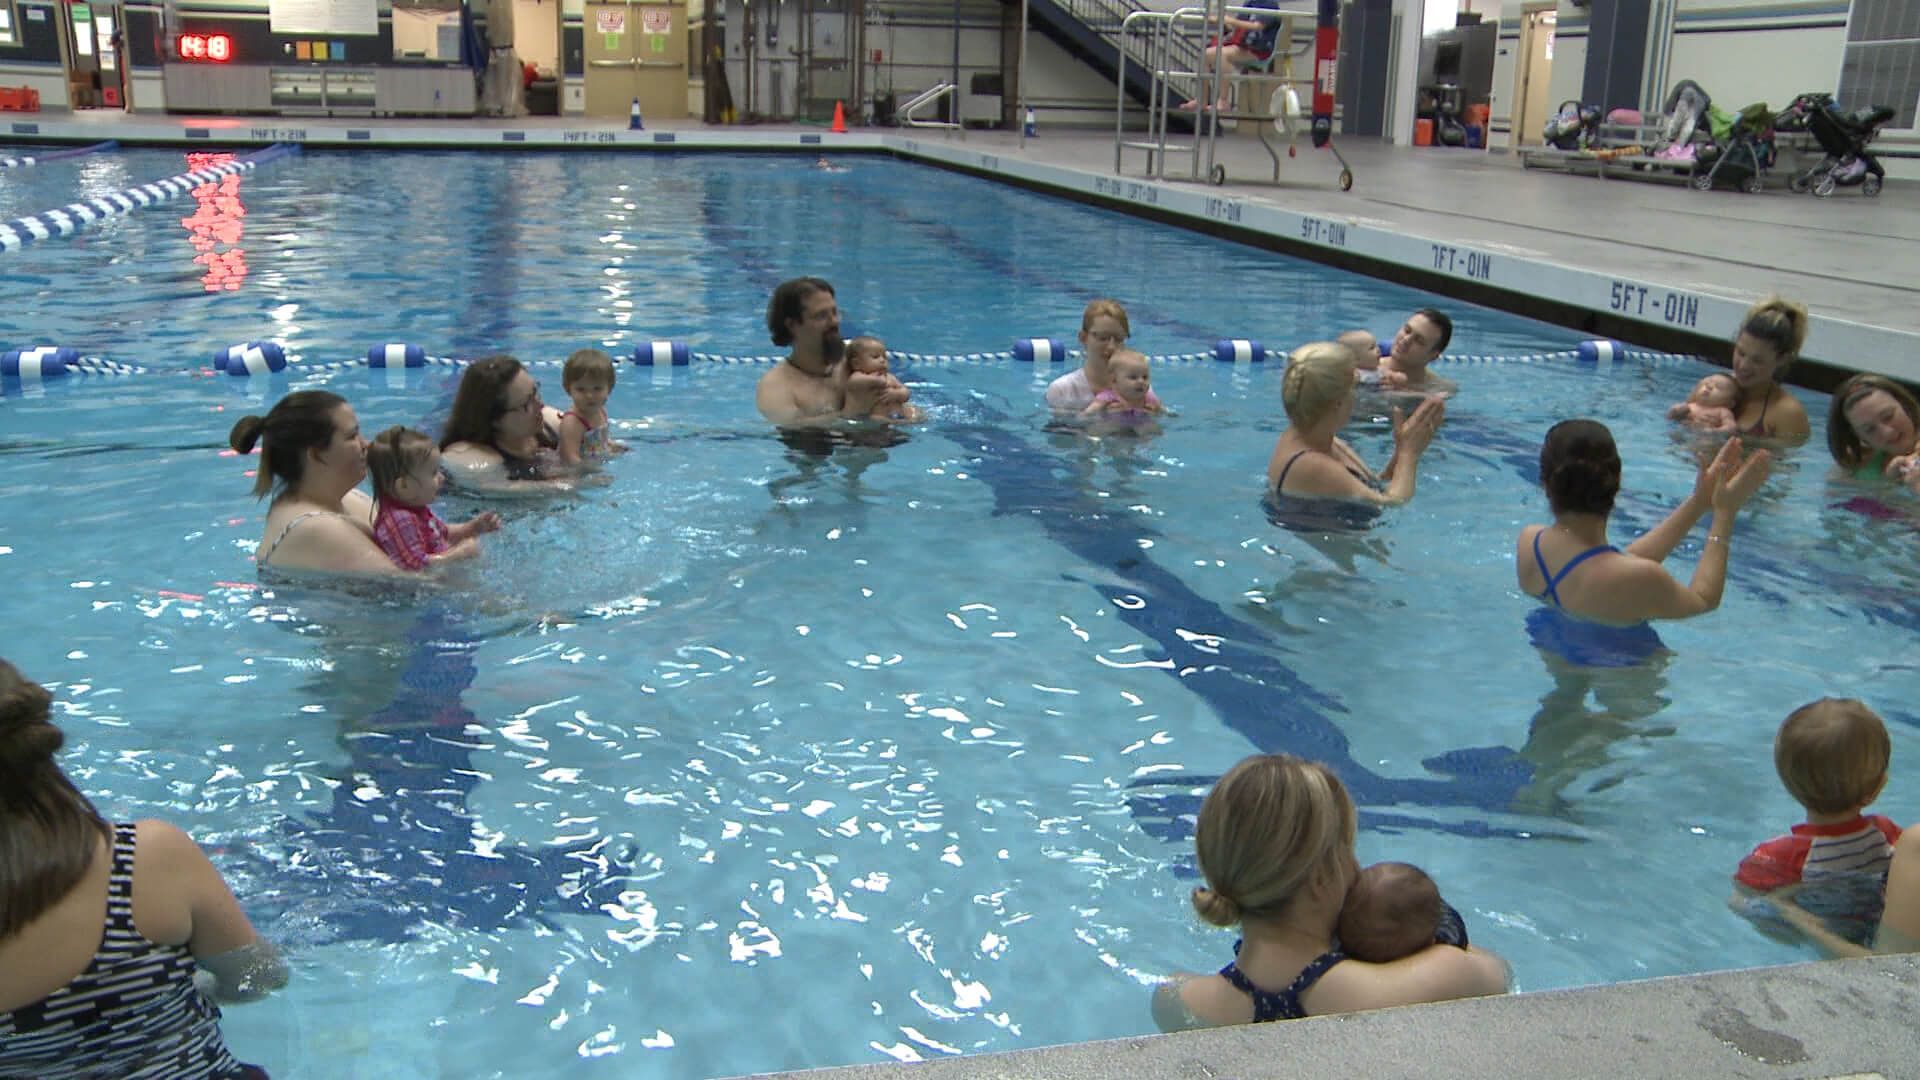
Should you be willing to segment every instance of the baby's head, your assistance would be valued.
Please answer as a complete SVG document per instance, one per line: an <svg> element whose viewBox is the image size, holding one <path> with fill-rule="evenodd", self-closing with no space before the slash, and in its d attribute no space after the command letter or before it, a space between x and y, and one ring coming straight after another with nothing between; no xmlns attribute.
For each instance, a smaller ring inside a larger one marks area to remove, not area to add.
<svg viewBox="0 0 1920 1080"><path fill-rule="evenodd" d="M612 358L604 352L596 349L582 349L574 352L567 359L562 370L562 387L577 406L596 407L604 405L616 382L616 371Z"/></svg>
<svg viewBox="0 0 1920 1080"><path fill-rule="evenodd" d="M852 339L846 344L846 359L850 372L873 375L885 375L890 373L888 355L885 343L876 337L863 335Z"/></svg>
<svg viewBox="0 0 1920 1080"><path fill-rule="evenodd" d="M1823 698L1798 708L1782 723L1775 740L1775 765L1786 790L1812 814L1837 815L1854 813L1872 802L1885 785L1890 762L1890 740L1881 718L1857 699Z"/></svg>
<svg viewBox="0 0 1920 1080"><path fill-rule="evenodd" d="M1377 338L1366 330L1350 330L1339 335L1336 339L1338 344L1345 346L1353 352L1356 367L1362 370L1377 370L1381 358Z"/></svg>
<svg viewBox="0 0 1920 1080"><path fill-rule="evenodd" d="M1738 386L1732 376L1724 373L1716 373L1705 376L1698 382L1688 398L1689 403L1708 407L1727 408L1733 407L1738 397Z"/></svg>
<svg viewBox="0 0 1920 1080"><path fill-rule="evenodd" d="M1351 885L1340 914L1337 931L1342 951L1351 957L1373 963L1385 963L1407 956L1434 942L1442 914L1440 893L1431 878L1418 868L1406 863L1382 862L1363 869Z"/></svg>
<svg viewBox="0 0 1920 1080"><path fill-rule="evenodd" d="M1149 361L1145 355L1136 351L1124 348L1114 352L1109 361L1109 370L1116 393L1130 401L1142 401L1150 388L1151 379Z"/></svg>
<svg viewBox="0 0 1920 1080"><path fill-rule="evenodd" d="M382 503L420 507L429 506L439 492L441 452L433 440L422 432L396 425L380 433L368 445L366 460L376 499Z"/></svg>

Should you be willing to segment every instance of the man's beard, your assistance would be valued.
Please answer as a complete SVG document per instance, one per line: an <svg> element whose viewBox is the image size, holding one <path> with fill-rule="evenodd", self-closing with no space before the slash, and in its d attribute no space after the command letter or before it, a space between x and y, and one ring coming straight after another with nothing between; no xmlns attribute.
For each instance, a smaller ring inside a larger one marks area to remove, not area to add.
<svg viewBox="0 0 1920 1080"><path fill-rule="evenodd" d="M844 341L836 330L823 335L821 342L821 348L822 354L829 367L841 360L844 355L845 345Z"/></svg>

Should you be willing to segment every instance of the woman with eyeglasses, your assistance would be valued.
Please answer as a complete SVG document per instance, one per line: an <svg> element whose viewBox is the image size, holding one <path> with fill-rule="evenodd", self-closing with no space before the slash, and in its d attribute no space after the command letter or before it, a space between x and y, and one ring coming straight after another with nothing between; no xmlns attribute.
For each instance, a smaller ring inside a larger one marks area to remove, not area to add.
<svg viewBox="0 0 1920 1080"><path fill-rule="evenodd" d="M576 482L571 476L555 477L560 413L542 402L539 384L519 361L508 355L495 355L473 363L465 370L440 440L443 464L453 481L462 487L506 491L529 489L572 490Z"/></svg>

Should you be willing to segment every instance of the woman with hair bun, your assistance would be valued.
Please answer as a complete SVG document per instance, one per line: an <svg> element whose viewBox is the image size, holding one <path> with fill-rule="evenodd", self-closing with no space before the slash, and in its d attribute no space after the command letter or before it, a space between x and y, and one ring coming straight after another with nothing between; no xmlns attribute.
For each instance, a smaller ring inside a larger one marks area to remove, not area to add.
<svg viewBox="0 0 1920 1080"><path fill-rule="evenodd" d="M272 496L255 561L261 569L309 571L367 575L398 575L403 573L379 547L372 533L372 501L356 488L367 474L366 447L355 412L342 397L326 391L308 390L288 394L263 416L243 416L230 431L230 446L243 455L261 446L253 492L257 498Z"/></svg>
<svg viewBox="0 0 1920 1080"><path fill-rule="evenodd" d="M1784 377L1804 345L1808 329L1808 312L1804 305L1772 295L1747 310L1733 344L1731 371L1740 392L1734 410L1740 435L1799 443L1810 435L1810 423L1804 406L1782 388Z"/></svg>
<svg viewBox="0 0 1920 1080"><path fill-rule="evenodd" d="M1394 409L1394 453L1383 473L1377 477L1338 434L1352 416L1356 362L1350 348L1330 341L1304 345L1291 354L1282 382L1282 402L1290 424L1276 442L1267 470L1269 496L1276 502L1290 498L1329 498L1376 505L1398 505L1414 497L1418 462L1444 418L1444 400L1437 395L1424 398L1409 416Z"/></svg>
<svg viewBox="0 0 1920 1080"><path fill-rule="evenodd" d="M107 1077L142 1080L263 1080L265 1071L236 1061L221 1038L218 1009L195 984L196 966L211 973L213 997L230 1002L257 998L285 984L288 972L270 945L260 939L217 870L188 835L163 822L107 823L54 760L64 736L50 721L51 694L0 659L0 1075L49 1079Z"/></svg>
<svg viewBox="0 0 1920 1080"><path fill-rule="evenodd" d="M1235 959L1212 975L1181 974L1156 988L1152 1002L1155 1021L1166 1031L1333 1014L1506 992L1509 972L1501 958L1478 948L1436 944L1389 963L1375 964L1348 957L1336 948L1335 930L1348 889L1360 870L1354 852L1358 814L1342 782L1326 767L1285 753L1247 757L1220 779L1203 802L1196 830L1196 859L1207 884L1192 891L1192 904L1202 919L1216 926L1241 926Z"/></svg>
<svg viewBox="0 0 1920 1080"><path fill-rule="evenodd" d="M1686 618L1712 611L1720 605L1736 514L1766 479L1770 457L1764 450L1744 455L1739 437L1731 438L1698 474L1693 492L1666 519L1622 550L1608 542L1607 524L1621 481L1621 462L1610 430L1594 420L1576 419L1559 422L1546 434L1540 457L1540 478L1555 518L1551 525L1529 525L1518 535L1515 568L1520 589L1547 602L1529 617L1528 628L1542 648L1572 638L1621 639L1590 642L1601 654L1586 662L1599 666L1629 666L1640 644L1660 648L1647 620ZM1690 582L1681 584L1660 564L1710 510L1713 519ZM1624 655L1609 660L1604 653L1615 648Z"/></svg>

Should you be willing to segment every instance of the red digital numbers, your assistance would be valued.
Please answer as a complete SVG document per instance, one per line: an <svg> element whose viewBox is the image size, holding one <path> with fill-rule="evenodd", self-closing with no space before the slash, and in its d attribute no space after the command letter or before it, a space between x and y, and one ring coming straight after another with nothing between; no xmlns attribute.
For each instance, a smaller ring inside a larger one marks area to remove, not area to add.
<svg viewBox="0 0 1920 1080"><path fill-rule="evenodd" d="M226 63L232 59L232 42L228 34L182 34L177 41L177 51L180 59L188 61Z"/></svg>

